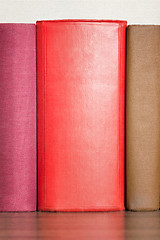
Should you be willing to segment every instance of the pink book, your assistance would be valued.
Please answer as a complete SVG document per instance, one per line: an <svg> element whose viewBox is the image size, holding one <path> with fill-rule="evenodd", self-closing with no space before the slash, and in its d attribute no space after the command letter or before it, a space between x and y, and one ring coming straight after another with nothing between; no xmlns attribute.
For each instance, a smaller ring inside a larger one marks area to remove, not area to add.
<svg viewBox="0 0 160 240"><path fill-rule="evenodd" d="M35 24L0 24L0 211L36 211L36 37Z"/></svg>

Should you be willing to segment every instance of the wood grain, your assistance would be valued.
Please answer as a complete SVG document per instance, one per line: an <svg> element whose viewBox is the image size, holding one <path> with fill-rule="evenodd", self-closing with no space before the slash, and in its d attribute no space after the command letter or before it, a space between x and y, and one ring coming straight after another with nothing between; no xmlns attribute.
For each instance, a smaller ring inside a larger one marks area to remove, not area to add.
<svg viewBox="0 0 160 240"><path fill-rule="evenodd" d="M73 240L71 239L80 240L101 240L114 239L118 240L133 239L140 240L147 239L156 240L160 239L160 212L118 212L86 213L59 213L37 212L32 212L28 213L0 213L0 239L36 239Z"/></svg>

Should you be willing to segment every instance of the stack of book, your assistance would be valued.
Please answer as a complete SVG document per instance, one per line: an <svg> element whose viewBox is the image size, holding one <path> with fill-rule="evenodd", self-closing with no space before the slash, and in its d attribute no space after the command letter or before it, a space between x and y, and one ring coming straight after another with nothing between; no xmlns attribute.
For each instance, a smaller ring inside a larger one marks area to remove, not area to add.
<svg viewBox="0 0 160 240"><path fill-rule="evenodd" d="M160 43L160 25L127 25L127 21L99 20L54 20L52 21L38 21L36 25L32 24L0 24L0 149L0 211L114 211L126 209L136 211L159 210L160 180Z"/></svg>

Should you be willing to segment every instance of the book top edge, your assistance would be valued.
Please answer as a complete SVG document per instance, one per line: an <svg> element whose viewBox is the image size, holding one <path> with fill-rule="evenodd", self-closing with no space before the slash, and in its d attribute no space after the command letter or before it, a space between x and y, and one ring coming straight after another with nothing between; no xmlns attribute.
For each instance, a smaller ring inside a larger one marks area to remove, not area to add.
<svg viewBox="0 0 160 240"><path fill-rule="evenodd" d="M160 27L160 25L152 24L135 24L131 25L128 25L128 28L132 28L135 27L133 28L144 27Z"/></svg>
<svg viewBox="0 0 160 240"><path fill-rule="evenodd" d="M110 20L94 19L61 19L59 20L42 20L35 22L38 23L74 23L76 24L81 23L79 24L84 23L106 23L119 24L123 24L127 25L127 21L125 20Z"/></svg>
<svg viewBox="0 0 160 240"><path fill-rule="evenodd" d="M7 25L10 26L35 26L35 24L33 23L0 23L0 26L4 25L7 26Z"/></svg>

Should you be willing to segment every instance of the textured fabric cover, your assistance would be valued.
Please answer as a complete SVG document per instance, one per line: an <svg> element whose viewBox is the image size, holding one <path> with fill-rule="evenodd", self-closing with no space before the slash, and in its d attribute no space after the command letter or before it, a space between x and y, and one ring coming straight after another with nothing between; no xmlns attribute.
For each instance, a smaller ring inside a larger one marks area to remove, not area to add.
<svg viewBox="0 0 160 240"><path fill-rule="evenodd" d="M39 210L62 211L91 211L124 210L124 99L125 77L125 32L127 23L124 21L101 21L69 20L67 21L43 21L37 23L37 44L38 88L38 165L39 179L38 183L39 189Z"/></svg>
<svg viewBox="0 0 160 240"><path fill-rule="evenodd" d="M0 211L32 211L36 210L36 56L35 25L31 24L0 24Z"/></svg>

